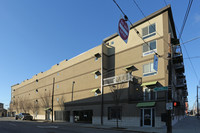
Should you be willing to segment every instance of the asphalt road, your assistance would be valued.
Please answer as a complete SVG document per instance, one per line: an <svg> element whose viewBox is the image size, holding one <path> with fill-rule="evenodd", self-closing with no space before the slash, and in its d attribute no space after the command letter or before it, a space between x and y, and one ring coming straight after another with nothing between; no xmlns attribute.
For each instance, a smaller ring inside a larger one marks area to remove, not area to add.
<svg viewBox="0 0 200 133"><path fill-rule="evenodd" d="M20 121L12 120L0 120L0 133L125 133L130 131L118 131L109 129L105 129L87 128L78 126L78 127L73 125L67 124L52 123L48 123L29 121L24 121L18 120Z"/></svg>

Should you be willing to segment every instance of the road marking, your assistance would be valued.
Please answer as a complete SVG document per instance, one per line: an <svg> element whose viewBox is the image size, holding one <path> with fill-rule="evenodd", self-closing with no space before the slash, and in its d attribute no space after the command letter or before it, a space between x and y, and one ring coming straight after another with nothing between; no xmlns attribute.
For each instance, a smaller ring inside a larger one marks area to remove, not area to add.
<svg viewBox="0 0 200 133"><path fill-rule="evenodd" d="M36 126L39 128L58 128L58 126Z"/></svg>
<svg viewBox="0 0 200 133"><path fill-rule="evenodd" d="M10 125L15 126L16 126L16 124L10 123L9 122Z"/></svg>

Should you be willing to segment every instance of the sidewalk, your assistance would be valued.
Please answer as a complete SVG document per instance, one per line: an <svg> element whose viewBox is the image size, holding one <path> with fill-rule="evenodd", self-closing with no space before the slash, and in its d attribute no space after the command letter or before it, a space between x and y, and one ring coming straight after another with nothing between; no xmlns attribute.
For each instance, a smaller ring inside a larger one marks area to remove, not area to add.
<svg viewBox="0 0 200 133"><path fill-rule="evenodd" d="M131 132L144 133L166 133L166 128L162 128L148 127L140 128L142 127L132 127L134 126L130 127L130 126L125 127L125 126L117 128L115 126L105 125L97 125L91 124L81 123L77 123L61 122L57 122L57 121L53 123L49 122L47 122L47 123L58 126L60 125L61 126L70 125L68 126L79 127L89 128L102 129L110 130L123 131ZM39 121L37 122L41 122L43 121Z"/></svg>
<svg viewBox="0 0 200 133"><path fill-rule="evenodd" d="M124 126L118 129L117 130L114 126L100 125L77 123L56 122L53 124L67 125L65 124L72 126L78 126L88 128L93 128L102 129L113 130L128 131L132 132L147 133L166 133L167 131L166 127L160 128L151 127L151 128L146 127L140 128L142 127L124 127ZM176 124L172 127L172 132L175 133L200 133L200 117L198 120L196 117L192 116L189 116L181 120Z"/></svg>
<svg viewBox="0 0 200 133"><path fill-rule="evenodd" d="M176 124L173 126L173 133L200 133L200 117L198 120L197 117L193 116L189 116L184 119L180 121Z"/></svg>
<svg viewBox="0 0 200 133"><path fill-rule="evenodd" d="M103 125L98 125L82 123L72 123L68 122L54 121L52 124L51 121L37 120L32 122L47 123L50 125L63 126L84 127L85 128L93 128L100 129L124 131L130 132L145 133L166 133L167 131L166 127L160 128L151 127L151 128L146 127L140 128L142 127L126 127L124 126L117 129L117 128L113 126ZM174 133L200 133L200 118L198 119L194 116L188 116L173 126L172 131ZM0 121L15 121L14 117L2 117L1 116Z"/></svg>

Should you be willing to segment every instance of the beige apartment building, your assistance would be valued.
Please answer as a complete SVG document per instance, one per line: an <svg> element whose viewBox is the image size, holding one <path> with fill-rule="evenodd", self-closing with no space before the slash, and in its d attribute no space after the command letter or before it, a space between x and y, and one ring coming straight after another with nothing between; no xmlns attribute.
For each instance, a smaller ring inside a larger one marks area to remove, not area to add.
<svg viewBox="0 0 200 133"><path fill-rule="evenodd" d="M173 101L177 101L179 106L173 108L172 112L173 116L172 121L174 123L185 116L185 102L187 102L187 90L184 72L183 58L179 41L177 38L172 13L169 5L135 23L131 26L127 44L119 37L117 33L103 40L102 44L83 53L69 60L65 60L53 66L47 71L36 74L30 79L22 82L11 87L12 91L11 104L12 109L17 113L22 112L28 112L33 115L35 119L44 119L48 120L52 119L52 109L53 111L53 120L63 120L75 123L80 122L96 124L112 125L116 125L116 120L120 126L157 127L163 127L165 123L166 104L168 96L168 88L172 87L172 97ZM157 53L158 61L158 68L156 71L153 66L155 53ZM172 64L170 67L170 61Z"/></svg>

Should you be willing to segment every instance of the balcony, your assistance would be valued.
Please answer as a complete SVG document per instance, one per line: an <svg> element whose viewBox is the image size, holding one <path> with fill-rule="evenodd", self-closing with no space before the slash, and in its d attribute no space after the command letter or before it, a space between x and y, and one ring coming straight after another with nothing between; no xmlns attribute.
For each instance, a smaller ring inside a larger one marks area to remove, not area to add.
<svg viewBox="0 0 200 133"><path fill-rule="evenodd" d="M188 92L186 90L183 92L183 96L187 96L186 97L188 96Z"/></svg>
<svg viewBox="0 0 200 133"><path fill-rule="evenodd" d="M174 65L174 66L176 73L184 73L184 66L183 62L175 64Z"/></svg>
<svg viewBox="0 0 200 133"><path fill-rule="evenodd" d="M133 76L129 73L125 73L127 74L122 74L120 75L107 78L103 79L104 81L104 86L106 86L118 84L127 82L132 81L133 81Z"/></svg>
<svg viewBox="0 0 200 133"><path fill-rule="evenodd" d="M173 55L173 63L175 64L184 62L183 61L183 57L181 47L180 45L177 45L173 47L174 54Z"/></svg>
<svg viewBox="0 0 200 133"><path fill-rule="evenodd" d="M177 78L178 79L185 78L185 75L182 73L178 73L176 74Z"/></svg>
<svg viewBox="0 0 200 133"><path fill-rule="evenodd" d="M186 89L187 87L186 86L186 82L185 78L180 78L182 79L177 79L177 81L175 87L178 89Z"/></svg>
<svg viewBox="0 0 200 133"><path fill-rule="evenodd" d="M187 102L188 102L188 98L184 98L184 101Z"/></svg>
<svg viewBox="0 0 200 133"><path fill-rule="evenodd" d="M171 38L171 43L174 45L180 45L179 39Z"/></svg>

